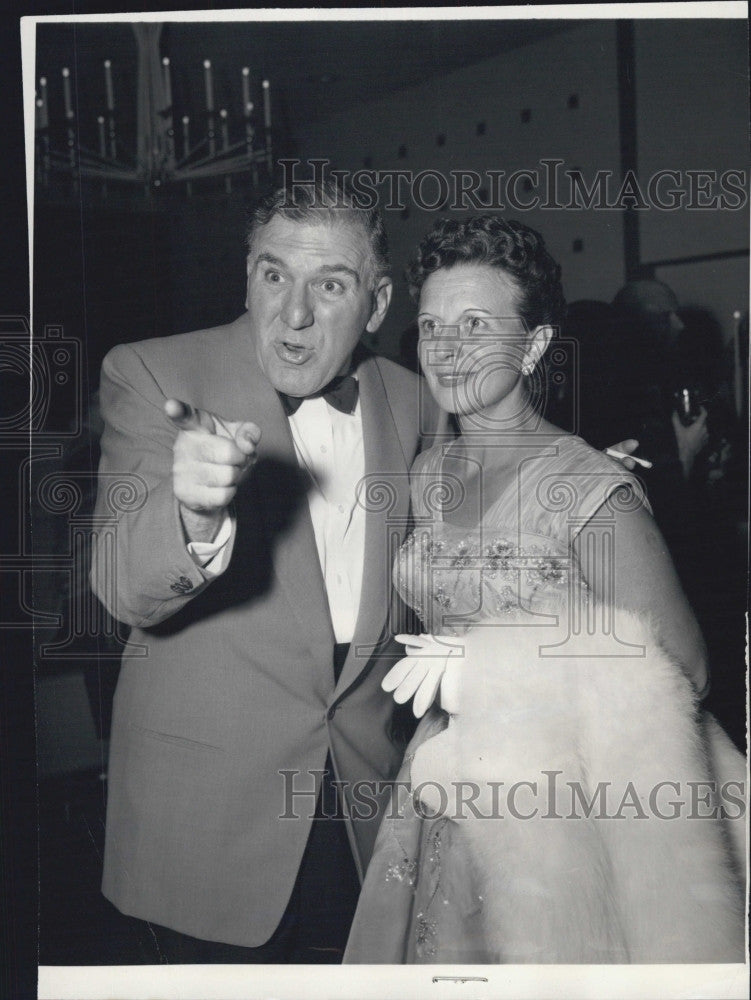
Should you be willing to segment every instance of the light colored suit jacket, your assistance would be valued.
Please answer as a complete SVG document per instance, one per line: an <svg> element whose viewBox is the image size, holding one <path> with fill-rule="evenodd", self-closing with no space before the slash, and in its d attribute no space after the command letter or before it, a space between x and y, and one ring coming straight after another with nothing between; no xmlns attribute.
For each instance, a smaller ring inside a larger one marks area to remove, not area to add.
<svg viewBox="0 0 751 1000"><path fill-rule="evenodd" d="M339 780L381 782L395 775L404 748L391 734L392 702L379 687L386 670L404 651L391 641L388 627L393 553L406 530L409 502L408 469L418 449L418 381L415 375L384 359L366 355L358 367L365 453L367 518L362 596L354 639L338 683L334 683L332 653L335 642L305 493L287 420L277 394L259 368L247 314L228 326L117 347L104 360L101 390L104 430L96 515L99 519L92 571L93 589L115 617L132 626L115 697L111 743L103 892L121 911L203 939L257 947L272 935L289 899L309 832L315 800L312 794L290 798L291 790L314 788L309 772L322 770L329 750ZM176 397L231 420L253 420L263 429L257 464L236 495L237 532L230 566L213 581L189 558L171 485L172 447L176 431L162 411L166 397ZM369 859L380 816L367 804L347 826L361 876ZM125 476L131 492L116 485ZM295 811L304 818L279 818Z"/></svg>

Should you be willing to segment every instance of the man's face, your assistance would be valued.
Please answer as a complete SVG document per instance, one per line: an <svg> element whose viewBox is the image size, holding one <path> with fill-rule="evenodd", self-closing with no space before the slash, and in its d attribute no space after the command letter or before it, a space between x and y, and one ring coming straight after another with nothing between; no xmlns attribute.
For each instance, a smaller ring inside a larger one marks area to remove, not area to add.
<svg viewBox="0 0 751 1000"><path fill-rule="evenodd" d="M347 371L353 351L364 331L377 331L385 315L391 296L391 281L387 277L374 282L369 244L365 231L352 221L292 221L277 215L256 231L247 260L247 307L255 335L259 364L275 389L300 398L317 393L336 375Z"/></svg>

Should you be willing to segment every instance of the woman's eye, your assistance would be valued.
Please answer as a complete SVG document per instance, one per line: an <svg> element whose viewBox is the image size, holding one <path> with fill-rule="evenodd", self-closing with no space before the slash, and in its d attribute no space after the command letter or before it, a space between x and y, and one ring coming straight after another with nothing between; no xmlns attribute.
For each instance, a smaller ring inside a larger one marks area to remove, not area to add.
<svg viewBox="0 0 751 1000"><path fill-rule="evenodd" d="M430 335L435 332L436 327L436 323L432 320L422 320L419 326L419 331L425 335Z"/></svg>
<svg viewBox="0 0 751 1000"><path fill-rule="evenodd" d="M474 316L469 318L469 328L472 330L479 328L482 324L480 317Z"/></svg>

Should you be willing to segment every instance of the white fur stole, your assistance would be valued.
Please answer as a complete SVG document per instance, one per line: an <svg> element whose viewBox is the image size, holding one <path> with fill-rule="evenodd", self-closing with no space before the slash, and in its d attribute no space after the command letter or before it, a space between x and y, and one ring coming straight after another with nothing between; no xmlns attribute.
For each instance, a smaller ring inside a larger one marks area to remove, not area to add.
<svg viewBox="0 0 751 1000"><path fill-rule="evenodd" d="M412 784L427 807L453 817L456 835L466 836L482 900L486 951L501 963L743 962L744 921L746 762L711 718L698 714L692 687L676 663L662 650L649 625L631 614L618 613L617 641L602 631L567 641L567 629L542 626L511 616L475 628L463 638L464 658L450 658L442 687L442 704L452 715L447 729L418 748L411 770Z"/></svg>

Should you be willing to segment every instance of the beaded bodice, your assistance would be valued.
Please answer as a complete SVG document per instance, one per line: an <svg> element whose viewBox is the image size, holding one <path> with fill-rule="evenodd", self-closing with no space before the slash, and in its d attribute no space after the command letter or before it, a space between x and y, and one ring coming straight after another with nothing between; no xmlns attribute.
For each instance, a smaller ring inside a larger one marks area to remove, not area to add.
<svg viewBox="0 0 751 1000"><path fill-rule="evenodd" d="M471 530L438 521L431 524L418 525L400 549L395 569L395 581L401 597L419 616L426 631L436 634L460 634L479 622L513 612L526 611L532 614L543 607L562 606L567 598L573 564L570 554L543 536L517 534L511 537L491 524Z"/></svg>
<svg viewBox="0 0 751 1000"><path fill-rule="evenodd" d="M586 599L587 587L570 543L597 511L603 511L605 520L618 509L619 497L623 506L645 501L643 492L631 475L578 438L566 435L540 447L539 453L521 462L512 485L489 506L479 525L469 528L450 523L449 517L462 484L441 473L447 446L436 447L420 456L412 473L412 492L415 527L399 550L394 569L394 583L402 599L420 616L425 630L434 634L460 634L481 621L520 612L535 616L564 610L569 601Z"/></svg>

